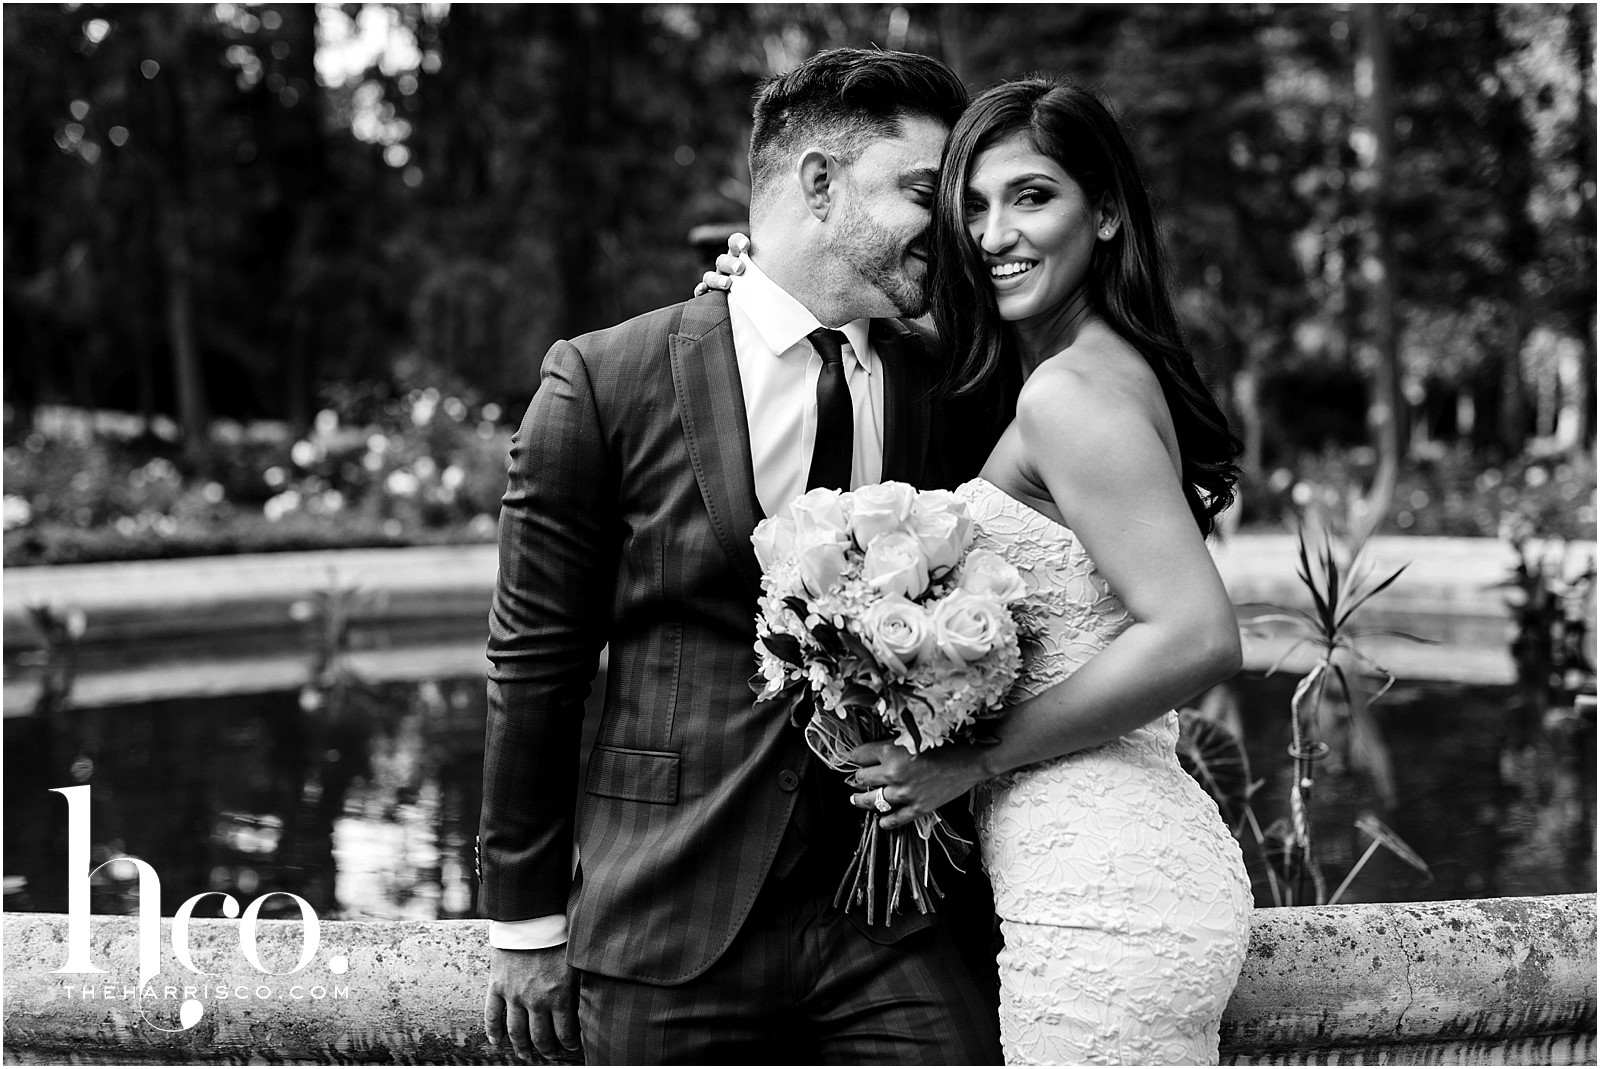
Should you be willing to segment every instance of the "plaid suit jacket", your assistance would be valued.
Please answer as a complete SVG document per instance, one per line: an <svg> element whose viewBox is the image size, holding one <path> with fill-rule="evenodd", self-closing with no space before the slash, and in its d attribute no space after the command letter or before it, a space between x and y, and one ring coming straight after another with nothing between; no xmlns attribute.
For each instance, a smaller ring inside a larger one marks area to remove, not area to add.
<svg viewBox="0 0 1600 1069"><path fill-rule="evenodd" d="M499 572L491 615L489 694L481 833L481 899L486 916L504 921L567 912L571 965L602 974L663 984L687 981L709 967L732 942L764 881L798 796L792 775L813 759L801 736L777 710L755 705L750 688L759 569L749 537L762 515L755 491L746 418L725 295L715 292L552 347L512 450L499 530ZM870 337L886 371L884 477L928 485L930 364L920 337L897 321L875 321ZM599 654L610 643L604 713L575 807L582 715ZM572 875L574 838L581 854L580 870Z"/></svg>

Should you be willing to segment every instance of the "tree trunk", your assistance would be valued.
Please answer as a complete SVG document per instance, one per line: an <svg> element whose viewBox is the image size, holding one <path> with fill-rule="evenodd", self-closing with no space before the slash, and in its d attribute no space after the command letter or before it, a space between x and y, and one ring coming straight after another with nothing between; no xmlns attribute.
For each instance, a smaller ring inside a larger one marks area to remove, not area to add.
<svg viewBox="0 0 1600 1069"><path fill-rule="evenodd" d="M1499 135L1493 149L1499 156L1494 182L1496 199L1505 206L1505 224L1500 240L1503 268L1501 283L1511 315L1509 341L1500 343L1506 355L1501 372L1498 438L1509 456L1522 452L1530 436L1544 434L1546 399L1555 396L1548 383L1536 381L1530 384L1520 356L1528 338L1542 317L1527 283L1528 268L1537 263L1539 252L1538 228L1531 214L1535 189L1534 160L1528 123L1503 81L1492 102L1501 115L1496 125Z"/></svg>
<svg viewBox="0 0 1600 1069"><path fill-rule="evenodd" d="M207 429L209 417L194 314L192 255L189 232L190 164L186 125L191 106L182 82L185 70L183 47L190 14L179 7L175 10L151 9L145 16L146 39L162 65L155 79L159 94L166 167L156 176L157 237L165 284L163 315L173 372L177 422L191 452Z"/></svg>
<svg viewBox="0 0 1600 1069"><path fill-rule="evenodd" d="M170 352L173 364L178 420L186 441L191 443L204 432L209 421L193 314L191 257L187 237L187 216L181 206L170 200L164 206L161 227L161 253L166 282L164 315Z"/></svg>
<svg viewBox="0 0 1600 1069"><path fill-rule="evenodd" d="M1393 116L1394 93L1388 5L1375 4L1356 7L1360 28L1355 83L1365 137L1359 140L1357 150L1365 175L1368 232L1360 270L1367 284L1367 341L1376 364L1368 416L1369 428L1378 456L1378 468L1366 499L1367 513L1357 535L1372 533L1382 523L1392 504L1401 459L1405 453L1404 404L1401 396L1395 273L1396 265L1390 209L1395 138Z"/></svg>
<svg viewBox="0 0 1600 1069"><path fill-rule="evenodd" d="M604 228L608 206L595 203L596 191L582 179L583 168L595 161L594 141L607 127L606 103L612 90L607 27L609 12L594 4L569 4L551 8L553 37L570 43L559 50L557 60L549 73L559 87L560 113L556 121L561 147L550 163L556 176L555 191L561 208L553 226L556 242L556 261L563 275L561 337L573 337L601 326L612 319L603 303L615 294L597 281L595 235ZM563 156L580 164L574 168L561 162Z"/></svg>
<svg viewBox="0 0 1600 1069"><path fill-rule="evenodd" d="M314 7L287 4L281 9L289 51L284 63L289 85L299 94L293 110L297 125L296 166L290 190L293 201L293 238L288 245L283 271L289 281L290 306L282 323L284 343L283 408L290 426L299 434L310 427L316 388L315 317L313 298L323 261L321 249L325 244L325 207L336 179L329 169L322 118L327 112L324 91L315 70L317 16Z"/></svg>
<svg viewBox="0 0 1600 1069"><path fill-rule="evenodd" d="M1590 181L1579 185L1582 203L1578 218L1577 233L1593 236L1596 232L1595 187L1593 179L1596 165L1596 121L1594 88L1594 8L1588 5L1573 5L1568 22L1573 51L1577 59L1582 88L1578 95L1579 113L1575 126L1574 153L1580 172L1589 176ZM1591 301L1587 316L1573 325L1579 332L1587 350L1580 377L1582 393L1574 402L1580 415L1579 447L1593 445L1596 439L1597 357L1595 312ZM1594 246L1591 242L1588 257L1589 283L1594 281Z"/></svg>
<svg viewBox="0 0 1600 1069"><path fill-rule="evenodd" d="M964 4L940 4L938 8L937 23L944 62L965 85L967 80L966 47L967 21Z"/></svg>
<svg viewBox="0 0 1600 1069"><path fill-rule="evenodd" d="M1583 337L1585 353L1580 374L1580 393L1573 401L1580 418L1577 446L1593 448L1596 442L1596 421L1597 391L1596 387L1597 367L1600 357L1596 349L1596 319L1592 314L1587 321Z"/></svg>

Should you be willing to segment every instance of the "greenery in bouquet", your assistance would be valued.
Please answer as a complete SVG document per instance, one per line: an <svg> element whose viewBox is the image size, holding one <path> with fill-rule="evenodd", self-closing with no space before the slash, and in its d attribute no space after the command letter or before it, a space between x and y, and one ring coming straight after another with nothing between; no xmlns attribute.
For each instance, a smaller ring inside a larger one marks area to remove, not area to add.
<svg viewBox="0 0 1600 1069"><path fill-rule="evenodd" d="M946 491L918 492L907 484L889 482L846 493L818 488L795 500L786 515L763 521L752 536L763 573L757 628L758 671L751 683L760 700L783 703L815 753L836 771L855 771L848 754L864 743L891 740L913 755L954 740L978 740L978 725L997 715L1020 669L1019 621L1026 584L1015 568L996 553L972 546L974 526L961 499ZM866 818L853 860L842 879L837 900L847 909L863 904L870 923L879 912L878 857L886 854L887 876L882 891L882 915L891 919L908 897L925 913L939 891L930 866L934 844L955 860L968 846L935 813L911 827L882 833L875 815Z"/></svg>

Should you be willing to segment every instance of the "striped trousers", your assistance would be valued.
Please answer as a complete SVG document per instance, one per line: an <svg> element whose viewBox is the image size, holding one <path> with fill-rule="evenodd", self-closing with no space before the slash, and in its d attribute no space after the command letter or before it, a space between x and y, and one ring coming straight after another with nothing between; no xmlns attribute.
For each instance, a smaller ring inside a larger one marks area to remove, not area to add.
<svg viewBox="0 0 1600 1069"><path fill-rule="evenodd" d="M988 982L962 953L951 934L951 917L889 945L873 941L831 904L833 888L797 875L768 884L727 952L707 972L681 985L663 986L587 973L580 973L580 1021L587 1062L594 1064L664 1065L669 1064L967 1065L1002 1064L996 1013Z"/></svg>

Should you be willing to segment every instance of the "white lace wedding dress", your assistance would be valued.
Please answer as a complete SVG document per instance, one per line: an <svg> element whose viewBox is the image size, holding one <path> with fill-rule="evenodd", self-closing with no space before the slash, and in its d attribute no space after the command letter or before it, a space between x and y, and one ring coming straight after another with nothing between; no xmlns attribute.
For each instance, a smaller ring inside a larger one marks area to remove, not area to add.
<svg viewBox="0 0 1600 1069"><path fill-rule="evenodd" d="M1245 956L1252 896L1240 849L1211 800L1176 761L1177 715L1171 712L1109 743L1015 771L979 788L976 811L981 852L993 888L1005 946L1000 956L1002 1040L1007 1064L1214 1064L1218 1056L1218 1025ZM1027 648L1014 697L1030 697L1069 677L1132 622L1071 531L980 478L957 489L982 530L975 544L1001 553L1030 579L1030 602L1045 624L1040 646Z"/></svg>

